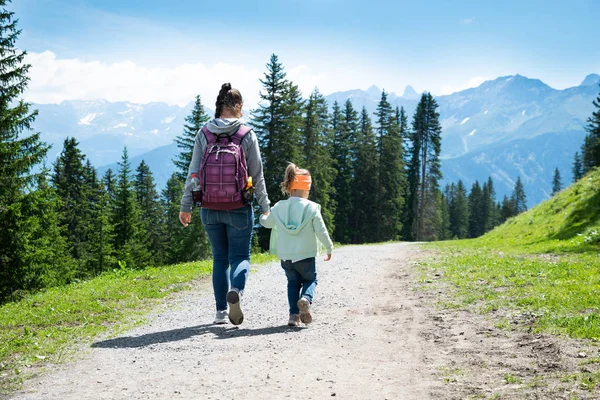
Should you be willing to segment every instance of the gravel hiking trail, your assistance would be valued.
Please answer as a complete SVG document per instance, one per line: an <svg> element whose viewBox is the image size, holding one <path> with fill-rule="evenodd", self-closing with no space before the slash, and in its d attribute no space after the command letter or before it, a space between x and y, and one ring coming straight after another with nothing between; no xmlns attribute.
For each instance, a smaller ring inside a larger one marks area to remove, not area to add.
<svg viewBox="0 0 600 400"><path fill-rule="evenodd" d="M15 400L84 399L459 399L467 398L536 399L563 399L576 392L579 399L592 398L597 394L562 387L549 378L562 371L570 371L577 353L576 343L522 333L497 330L489 319L460 310L443 310L435 306L443 292L419 290L419 274L414 271L414 263L426 253L415 245L399 243L344 247L334 250L332 262L317 261L318 281L311 325L295 328L287 326L288 312L285 275L276 261L252 270L242 301L245 317L242 326L213 325L214 303L209 278L196 282L193 290L177 294L167 300L148 317L148 323L116 337L99 338L73 362L47 367L43 373L25 382L22 389L8 397ZM541 375L547 385L525 387L524 383ZM506 373L520 377L521 384L507 384Z"/></svg>

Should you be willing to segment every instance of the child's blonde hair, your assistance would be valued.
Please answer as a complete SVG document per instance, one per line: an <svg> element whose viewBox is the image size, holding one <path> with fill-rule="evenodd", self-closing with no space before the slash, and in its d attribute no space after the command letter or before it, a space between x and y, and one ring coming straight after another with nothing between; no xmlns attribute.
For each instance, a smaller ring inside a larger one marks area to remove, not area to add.
<svg viewBox="0 0 600 400"><path fill-rule="evenodd" d="M283 182L281 182L281 190L284 195L291 195L291 189L292 185L295 181L297 176L300 175L310 176L310 172L308 170L299 168L294 163L289 163L285 171L284 178Z"/></svg>

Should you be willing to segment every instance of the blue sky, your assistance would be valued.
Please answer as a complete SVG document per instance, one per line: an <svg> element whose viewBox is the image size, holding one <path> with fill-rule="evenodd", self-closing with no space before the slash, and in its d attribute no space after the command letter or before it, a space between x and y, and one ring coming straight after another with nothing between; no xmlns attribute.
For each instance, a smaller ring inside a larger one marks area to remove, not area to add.
<svg viewBox="0 0 600 400"><path fill-rule="evenodd" d="M588 73L600 73L600 54L595 33L600 14L600 0L542 1L535 0L475 1L354 1L330 0L206 1L17 0L7 7L15 12L22 32L18 45L30 53L33 66L29 99L41 102L56 102L63 99L104 97L113 100L184 102L195 91L210 95L224 78L248 93L255 102L260 86L258 80L271 53L276 53L294 80L306 93L316 86L325 93L356 88L365 89L372 84L400 94L409 83L419 91L428 90L435 94L444 94L479 84L484 80L517 73L542 80L557 89L578 85Z"/></svg>

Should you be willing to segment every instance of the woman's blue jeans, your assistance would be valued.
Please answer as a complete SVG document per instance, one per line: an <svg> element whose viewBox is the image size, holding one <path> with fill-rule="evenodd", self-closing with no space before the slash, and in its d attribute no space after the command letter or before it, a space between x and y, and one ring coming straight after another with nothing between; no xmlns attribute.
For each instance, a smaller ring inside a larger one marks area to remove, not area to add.
<svg viewBox="0 0 600 400"><path fill-rule="evenodd" d="M230 287L243 291L250 269L250 253L254 221L252 207L246 206L239 209L228 211L214 210L202 208L200 213L202 222L212 247L213 259L213 270L212 279L217 311L227 310L226 295Z"/></svg>
<svg viewBox="0 0 600 400"><path fill-rule="evenodd" d="M287 260L281 260L281 265L286 274L288 283L287 287L289 308L289 314L299 314L299 310L297 303L300 297L305 297L308 301L312 303L313 295L317 284L316 261L314 257L294 262Z"/></svg>

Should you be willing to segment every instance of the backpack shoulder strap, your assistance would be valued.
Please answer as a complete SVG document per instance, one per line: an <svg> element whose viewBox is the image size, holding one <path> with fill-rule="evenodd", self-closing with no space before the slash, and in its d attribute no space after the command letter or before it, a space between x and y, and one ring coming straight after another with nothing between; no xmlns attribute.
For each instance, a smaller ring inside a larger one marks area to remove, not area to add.
<svg viewBox="0 0 600 400"><path fill-rule="evenodd" d="M231 140L235 143L239 145L242 141L245 136L252 130L252 128L246 125L241 125L237 132L233 135L231 136Z"/></svg>
<svg viewBox="0 0 600 400"><path fill-rule="evenodd" d="M217 137L214 133L210 132L206 126L205 125L202 129L202 131L207 141L207 143L211 143L216 142Z"/></svg>

